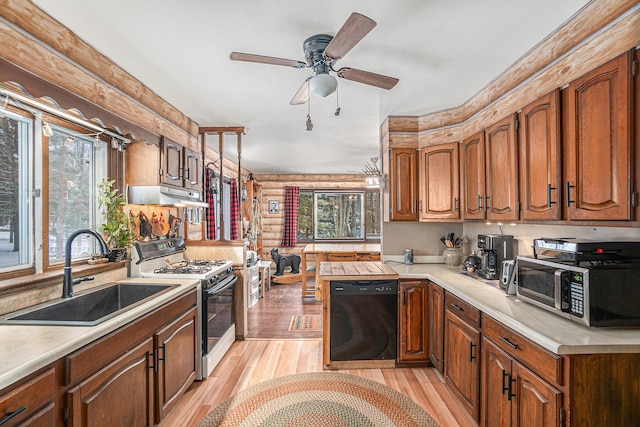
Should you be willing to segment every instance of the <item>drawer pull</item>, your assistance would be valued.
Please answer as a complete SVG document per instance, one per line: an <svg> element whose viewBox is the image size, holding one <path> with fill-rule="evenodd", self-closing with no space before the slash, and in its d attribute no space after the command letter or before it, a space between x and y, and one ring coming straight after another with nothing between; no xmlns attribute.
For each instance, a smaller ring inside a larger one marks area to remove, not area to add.
<svg viewBox="0 0 640 427"><path fill-rule="evenodd" d="M509 338L504 338L506 337L499 336L499 337L501 340L512 348L517 350L519 348L518 344L515 344L510 341Z"/></svg>
<svg viewBox="0 0 640 427"><path fill-rule="evenodd" d="M0 420L0 425L2 425L8 422L15 417L26 410L27 408L26 406L22 406L22 407L13 412L7 413L5 417L4 418Z"/></svg>
<svg viewBox="0 0 640 427"><path fill-rule="evenodd" d="M450 306L459 311L464 311L464 309L456 304L450 304Z"/></svg>

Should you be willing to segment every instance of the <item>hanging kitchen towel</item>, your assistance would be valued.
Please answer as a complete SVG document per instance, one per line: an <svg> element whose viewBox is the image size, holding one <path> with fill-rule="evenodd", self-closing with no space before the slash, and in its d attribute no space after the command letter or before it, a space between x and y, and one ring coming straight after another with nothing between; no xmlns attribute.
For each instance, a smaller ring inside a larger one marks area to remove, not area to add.
<svg viewBox="0 0 640 427"><path fill-rule="evenodd" d="M206 189L205 194L205 201L208 206L205 212L206 226L206 238L209 240L216 240L216 226L215 203L215 198L214 189L210 186L215 177L215 172L208 168L205 177L205 183L204 188Z"/></svg>
<svg viewBox="0 0 640 427"><path fill-rule="evenodd" d="M163 229L160 223L158 216L155 212L153 212L151 221L152 233L155 236L159 237L163 235Z"/></svg>
<svg viewBox="0 0 640 427"><path fill-rule="evenodd" d="M230 202L230 240L238 240L238 220L239 208L238 199L237 184L235 179L230 179L230 195L231 193Z"/></svg>
<svg viewBox="0 0 640 427"><path fill-rule="evenodd" d="M144 238L151 236L152 230L151 224L144 212L140 211L138 215L139 219L140 227L140 235L143 239Z"/></svg>
<svg viewBox="0 0 640 427"><path fill-rule="evenodd" d="M134 215L132 211L129 211L129 225L132 236L134 240L139 240L140 236L140 224L138 216Z"/></svg>

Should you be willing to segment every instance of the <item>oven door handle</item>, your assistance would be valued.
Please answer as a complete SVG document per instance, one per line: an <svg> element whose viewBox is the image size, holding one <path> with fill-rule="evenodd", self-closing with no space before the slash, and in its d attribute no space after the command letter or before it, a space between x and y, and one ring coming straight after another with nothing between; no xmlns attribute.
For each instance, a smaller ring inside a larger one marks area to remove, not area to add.
<svg viewBox="0 0 640 427"><path fill-rule="evenodd" d="M234 274L232 279L227 282L223 281L222 283L217 284L213 287L206 290L206 294L211 294L218 293L227 289L234 285L238 280L238 276Z"/></svg>

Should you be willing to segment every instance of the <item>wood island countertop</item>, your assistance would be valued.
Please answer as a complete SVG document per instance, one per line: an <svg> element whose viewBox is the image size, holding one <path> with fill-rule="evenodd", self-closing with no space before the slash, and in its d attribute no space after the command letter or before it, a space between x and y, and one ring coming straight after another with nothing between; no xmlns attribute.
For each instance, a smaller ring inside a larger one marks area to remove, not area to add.
<svg viewBox="0 0 640 427"><path fill-rule="evenodd" d="M320 279L325 281L338 280L391 280L399 278L399 274L392 268L379 261L356 261L354 262L321 262L319 274Z"/></svg>

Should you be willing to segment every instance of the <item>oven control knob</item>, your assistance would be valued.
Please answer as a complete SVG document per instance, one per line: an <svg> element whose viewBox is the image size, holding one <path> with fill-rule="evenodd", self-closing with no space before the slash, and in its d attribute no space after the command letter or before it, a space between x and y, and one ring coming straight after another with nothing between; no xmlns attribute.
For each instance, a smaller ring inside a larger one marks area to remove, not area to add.
<svg viewBox="0 0 640 427"><path fill-rule="evenodd" d="M208 279L208 280L210 284L214 284L219 280L219 276L217 275L215 275Z"/></svg>

